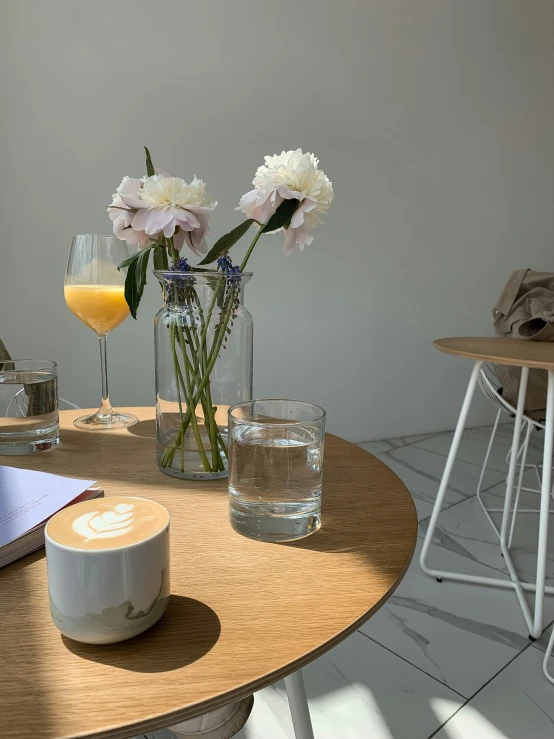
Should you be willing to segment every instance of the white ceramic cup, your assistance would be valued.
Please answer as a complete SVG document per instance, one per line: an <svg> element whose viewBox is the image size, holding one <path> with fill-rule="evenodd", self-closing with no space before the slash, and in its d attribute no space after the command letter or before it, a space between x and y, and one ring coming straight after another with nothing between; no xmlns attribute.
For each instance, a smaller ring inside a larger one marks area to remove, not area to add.
<svg viewBox="0 0 554 739"><path fill-rule="evenodd" d="M66 636L80 642L99 644L115 643L135 636L155 624L166 610L170 592L169 515L165 508L154 502L138 498L118 497L78 503L58 512L46 525L45 535L50 611L54 624ZM141 536L140 525L133 535L133 523L140 520L137 510L144 515L144 503L156 508L158 530L154 533L144 531L146 516L142 515L143 533L145 538L129 543L130 536ZM63 532L68 526L72 529L69 538L74 540L69 544ZM76 547L76 532L84 537L82 545Z"/></svg>

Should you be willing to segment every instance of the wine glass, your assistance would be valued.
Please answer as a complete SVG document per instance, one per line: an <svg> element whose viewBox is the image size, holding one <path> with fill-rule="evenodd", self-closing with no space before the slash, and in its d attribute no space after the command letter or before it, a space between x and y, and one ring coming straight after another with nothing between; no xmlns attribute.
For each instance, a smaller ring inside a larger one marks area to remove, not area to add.
<svg viewBox="0 0 554 739"><path fill-rule="evenodd" d="M113 236L92 235L87 234L74 236L67 266L64 285L64 295L67 306L84 324L95 332L99 340L100 347L102 382L102 398L99 410L93 414L77 418L74 422L75 427L93 431L102 431L127 427L137 423L138 419L134 415L117 412L112 407L109 399L107 373L107 354L106 350L107 334L122 322L130 314L124 293L125 270L118 271L117 266L137 249Z"/></svg>

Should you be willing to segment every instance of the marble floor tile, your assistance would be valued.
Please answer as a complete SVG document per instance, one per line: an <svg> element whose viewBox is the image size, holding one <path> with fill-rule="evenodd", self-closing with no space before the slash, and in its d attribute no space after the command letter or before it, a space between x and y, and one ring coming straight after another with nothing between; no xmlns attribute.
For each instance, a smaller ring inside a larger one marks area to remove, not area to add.
<svg viewBox="0 0 554 739"><path fill-rule="evenodd" d="M530 469L524 473L522 490L520 496L518 510L529 509L537 510L540 505L540 482L535 471ZM483 492L481 496L487 508L503 508L506 490L506 481L505 479L500 483L490 488ZM551 504L551 511L554 512L554 500ZM516 504L513 497L512 506ZM515 487L513 494L515 497Z"/></svg>
<svg viewBox="0 0 554 739"><path fill-rule="evenodd" d="M417 443L431 438L437 435L436 433L429 433L403 437L397 437L389 439L363 442L358 443L358 446L365 448L372 453L377 454L383 451L388 451ZM375 447L378 451L373 452L369 445L376 445Z"/></svg>
<svg viewBox="0 0 554 739"><path fill-rule="evenodd" d="M460 570L473 574L483 574L494 577L507 574L496 536L483 514L475 497L442 512L434 536L434 542L440 546L436 553L448 550L460 556ZM518 516L511 552L514 563L523 581L529 582L535 579L539 516L531 514ZM547 557L547 584L554 585L554 537L550 536ZM442 569L440 556L430 554L429 561L430 566ZM428 521L422 521L422 530L427 531ZM500 526L500 514L497 514L496 521Z"/></svg>
<svg viewBox="0 0 554 739"><path fill-rule="evenodd" d="M431 515L433 505L436 497L446 461L444 456L421 449L416 446L407 446L402 448L384 452L377 455L379 459L389 466L402 480L406 485L414 498L420 520ZM474 494L480 474L480 469L474 465L459 460L454 467L445 501L446 507L459 503ZM488 470L484 476L483 489L499 484L503 479L503 474L494 470Z"/></svg>
<svg viewBox="0 0 554 739"><path fill-rule="evenodd" d="M391 445L388 441L371 441L369 442L360 443L356 446L358 446L374 455L378 457L386 452L391 451L397 447Z"/></svg>
<svg viewBox="0 0 554 739"><path fill-rule="evenodd" d="M462 705L463 698L359 633L355 634L303 670L315 736L320 739L425 739ZM257 694L253 712L244 729L237 735L237 739L294 739L286 695L283 683L278 684Z"/></svg>
<svg viewBox="0 0 554 739"><path fill-rule="evenodd" d="M469 429L464 432L457 454L457 460L464 461L481 467L484 460L490 437L491 429L477 428L479 429ZM506 461L506 456L511 448L513 425L508 436L497 432L487 465L489 469L496 470L507 474L508 468ZM453 431L416 442L414 446L446 457L449 453L453 435ZM541 437L539 448L529 445L527 457L527 462L533 464L542 464L542 439Z"/></svg>
<svg viewBox="0 0 554 739"><path fill-rule="evenodd" d="M414 444L419 442L433 437L437 435L437 431L432 433L423 434L408 436L398 437L392 438L388 440L392 445L398 448L405 446ZM444 432L438 432L439 434Z"/></svg>
<svg viewBox="0 0 554 739"><path fill-rule="evenodd" d="M470 697L520 651L529 645L528 631L513 592L448 581L439 582L423 573L419 564L419 556L423 541L420 537L412 564L398 589L378 613L359 630L466 697ZM442 568L458 572L466 569L464 558L456 552L434 545L431 551L432 559ZM472 574L490 575L485 568L472 561ZM554 600L548 599L547 604L547 617L554 620ZM450 510L455 512L462 504Z"/></svg>
<svg viewBox="0 0 554 739"><path fill-rule="evenodd" d="M542 672L542 652L530 646L501 672L470 701L435 735L434 739L551 739L554 735L554 686L545 679Z"/></svg>

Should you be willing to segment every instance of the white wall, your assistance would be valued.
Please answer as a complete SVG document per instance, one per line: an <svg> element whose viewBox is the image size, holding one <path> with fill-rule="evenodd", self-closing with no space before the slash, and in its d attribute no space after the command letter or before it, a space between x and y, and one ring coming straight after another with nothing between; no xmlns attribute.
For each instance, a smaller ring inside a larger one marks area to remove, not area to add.
<svg viewBox="0 0 554 739"><path fill-rule="evenodd" d="M490 311L509 273L516 268L552 269L554 248L554 4L549 0L232 0L109 0L1 0L0 5L1 132L0 147L0 333L13 355L58 359L63 394L85 406L99 400L99 370L95 338L67 311L61 294L66 257L73 233L106 233L111 228L104 207L123 175L143 175L142 144L148 144L158 165L181 177L202 176L221 205L211 224L216 235L240 222L233 209L265 154L298 147L315 151L335 187L336 199L310 250L284 258L279 237L268 237L258 247L251 264L257 275L248 288L247 302L255 318L255 393L259 396L293 396L321 404L329 410L329 429L355 441L452 427L470 365L436 353L430 340L445 335L491 333ZM112 398L117 405L153 403L152 319L160 298L152 280L137 323L128 319L111 337L110 368ZM488 418L484 409L472 417L474 423Z"/></svg>

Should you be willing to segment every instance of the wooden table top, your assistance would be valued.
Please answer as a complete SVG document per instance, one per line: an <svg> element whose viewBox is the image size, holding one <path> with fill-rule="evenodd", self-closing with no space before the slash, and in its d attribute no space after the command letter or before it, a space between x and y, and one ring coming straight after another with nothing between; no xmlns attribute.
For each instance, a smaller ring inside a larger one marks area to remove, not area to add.
<svg viewBox="0 0 554 739"><path fill-rule="evenodd" d="M49 618L44 550L0 570L0 738L5 739L61 739L83 737L122 739L193 717L247 695L295 671L330 649L360 626L387 600L402 578L411 560L417 536L417 517L411 496L398 477L375 457L338 437L327 436L321 530L312 536L292 544L262 543L241 537L229 527L227 481L185 482L162 475L156 467L154 409L130 408L141 420L132 428L104 434L79 431L71 423L83 410L61 412L61 445L54 451L22 457L0 457L1 463L99 481L108 495L135 495L152 498L167 507L171 516L171 597L167 613L154 628L129 641L107 646L84 645L62 637Z"/></svg>
<svg viewBox="0 0 554 739"><path fill-rule="evenodd" d="M529 341L518 339L495 337L454 337L435 340L433 345L441 351L448 354L505 365L547 369L554 370L554 343L548 342Z"/></svg>

